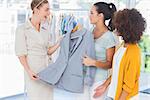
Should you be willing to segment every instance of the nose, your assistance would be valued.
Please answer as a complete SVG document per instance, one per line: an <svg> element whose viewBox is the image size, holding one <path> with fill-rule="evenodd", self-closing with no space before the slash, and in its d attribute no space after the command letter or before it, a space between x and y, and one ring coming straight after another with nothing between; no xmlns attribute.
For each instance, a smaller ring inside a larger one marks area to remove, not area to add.
<svg viewBox="0 0 150 100"><path fill-rule="evenodd" d="M48 11L47 15L49 16L50 15L50 11Z"/></svg>
<svg viewBox="0 0 150 100"><path fill-rule="evenodd" d="M92 16L90 12L89 14L89 18L93 17Z"/></svg>
<svg viewBox="0 0 150 100"><path fill-rule="evenodd" d="M92 18L91 13L89 16L90 21Z"/></svg>

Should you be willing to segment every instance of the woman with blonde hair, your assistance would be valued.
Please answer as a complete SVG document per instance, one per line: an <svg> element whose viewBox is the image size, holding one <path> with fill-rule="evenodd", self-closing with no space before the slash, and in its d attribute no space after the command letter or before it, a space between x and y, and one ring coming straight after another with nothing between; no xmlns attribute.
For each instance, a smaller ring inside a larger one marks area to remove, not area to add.
<svg viewBox="0 0 150 100"><path fill-rule="evenodd" d="M59 46L59 42L54 45L55 46L50 45L50 33L49 33L47 28L43 26L42 27L42 22L46 21L50 13L49 9L50 11L48 0L32 0L31 4L31 8L33 12L31 18L30 18L22 25L18 27L16 31L15 46L15 50L16 54L18 57L25 70L25 87L27 91L27 95L29 99L30 100L52 100L53 98L53 88L46 84L39 81L37 76L36 73L37 73L46 67L48 63L48 55L50 55L55 52L55 51Z"/></svg>

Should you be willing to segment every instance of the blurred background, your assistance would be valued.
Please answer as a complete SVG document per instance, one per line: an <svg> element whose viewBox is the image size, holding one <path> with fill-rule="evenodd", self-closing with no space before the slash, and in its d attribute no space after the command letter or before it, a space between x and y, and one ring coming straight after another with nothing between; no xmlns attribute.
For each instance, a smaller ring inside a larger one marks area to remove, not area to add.
<svg viewBox="0 0 150 100"><path fill-rule="evenodd" d="M0 0L0 100L25 100L26 96L24 89L25 89L23 68L19 62L19 61L15 55L14 48L14 42L15 30L17 26L25 22L25 20L29 17L31 13L30 8L30 4L31 0ZM146 31L145 31L141 41L139 44L142 50L142 57L141 59L142 63L141 67L140 88L139 92L140 94L140 99L138 100L150 100L150 10L149 3L150 5L150 0L48 0L50 1L50 5L51 11L55 16L57 16L61 13L65 14L66 13L70 13L80 18L80 20L85 28L89 29L90 25L88 17L90 9L93 3L97 2L98 1L110 2L114 3L117 7L118 10L126 8L135 8L139 10L142 14L146 20L147 24L147 26ZM54 95L58 97L56 93Z"/></svg>

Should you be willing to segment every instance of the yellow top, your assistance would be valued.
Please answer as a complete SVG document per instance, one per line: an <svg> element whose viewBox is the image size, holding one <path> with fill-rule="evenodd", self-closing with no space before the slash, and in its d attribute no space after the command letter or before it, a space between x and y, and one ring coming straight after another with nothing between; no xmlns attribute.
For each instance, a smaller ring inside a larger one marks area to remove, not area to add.
<svg viewBox="0 0 150 100"><path fill-rule="evenodd" d="M139 85L140 68L141 62L140 53L140 49L137 44L129 44L127 47L126 51L123 56L121 61L120 66L118 78L118 84L116 93L115 100L118 100L120 95L121 95L122 90L126 91L129 94L127 98L125 99L128 100L129 100L129 98L137 94L138 93Z"/></svg>

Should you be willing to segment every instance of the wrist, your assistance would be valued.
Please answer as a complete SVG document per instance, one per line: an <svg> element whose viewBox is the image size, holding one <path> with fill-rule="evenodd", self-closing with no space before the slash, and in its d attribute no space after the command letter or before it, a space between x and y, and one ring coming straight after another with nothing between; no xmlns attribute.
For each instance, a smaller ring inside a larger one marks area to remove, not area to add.
<svg viewBox="0 0 150 100"><path fill-rule="evenodd" d="M102 85L103 85L106 89L108 85L107 82L104 82Z"/></svg>
<svg viewBox="0 0 150 100"><path fill-rule="evenodd" d="M56 44L58 47L60 45L60 41L57 41Z"/></svg>
<svg viewBox="0 0 150 100"><path fill-rule="evenodd" d="M27 72L29 73L33 72L29 69L27 69Z"/></svg>
<svg viewBox="0 0 150 100"><path fill-rule="evenodd" d="M96 66L96 60L93 60L92 58L92 64L90 65L95 66Z"/></svg>

